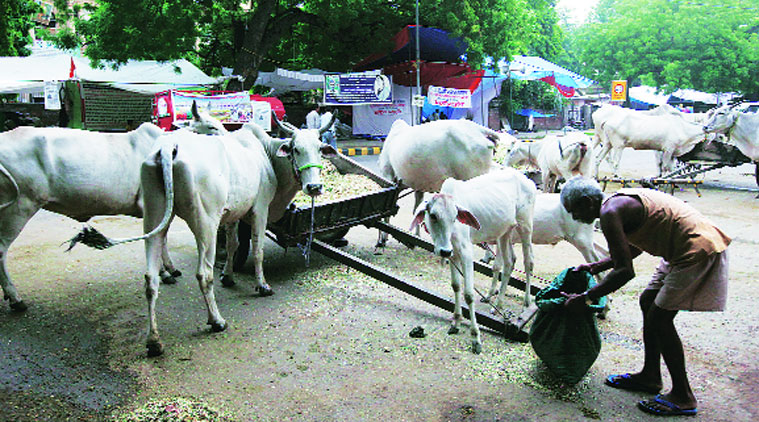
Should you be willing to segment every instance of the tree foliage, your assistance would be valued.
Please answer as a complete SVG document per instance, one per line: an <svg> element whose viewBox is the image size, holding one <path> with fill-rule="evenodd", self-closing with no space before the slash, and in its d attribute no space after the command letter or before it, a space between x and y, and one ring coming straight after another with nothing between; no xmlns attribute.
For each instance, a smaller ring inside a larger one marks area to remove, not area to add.
<svg viewBox="0 0 759 422"><path fill-rule="evenodd" d="M556 110L560 108L562 100L556 89L547 83L540 81L529 81L505 80L498 97L499 108L501 115L509 119L512 127L519 127L525 119L516 114L519 110L527 108L548 111Z"/></svg>
<svg viewBox="0 0 759 422"><path fill-rule="evenodd" d="M33 16L41 11L40 6L32 0L4 0L0 2L0 37L0 56L24 56L30 53L28 47L32 41L30 32L34 27Z"/></svg>
<svg viewBox="0 0 759 422"><path fill-rule="evenodd" d="M746 93L756 93L759 86L759 0L703 0L696 2L677 0L602 0L596 8L593 21L572 31L567 46L576 52L576 59L582 73L608 86L612 79L626 79L633 85L640 83L655 86L669 92L681 88L690 88L710 92L742 91Z"/></svg>
<svg viewBox="0 0 759 422"><path fill-rule="evenodd" d="M277 66L297 69L315 67L337 71L349 71L353 65L371 53L389 47L388 40L405 25L414 24L415 0L252 0L246 3L235 0L101 0L94 6L68 6L67 0L56 0L59 9L65 9L65 16L73 25L73 30L62 31L56 40L65 48L80 44L89 58L122 61L130 59L167 60L185 57L213 75L223 66L233 68L234 74L245 77L245 88L249 88L259 69ZM561 36L552 15L554 0L425 0L420 3L420 25L444 29L468 42L468 61L477 69L485 56L500 57L526 52L533 44L542 52L555 52L560 41L546 38Z"/></svg>

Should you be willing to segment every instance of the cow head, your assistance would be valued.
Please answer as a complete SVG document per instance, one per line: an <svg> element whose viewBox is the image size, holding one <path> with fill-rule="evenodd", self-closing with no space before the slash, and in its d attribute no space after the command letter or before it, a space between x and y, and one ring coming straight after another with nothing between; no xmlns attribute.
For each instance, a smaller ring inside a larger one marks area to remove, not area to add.
<svg viewBox="0 0 759 422"><path fill-rule="evenodd" d="M274 116L275 120L280 129L291 136L290 140L281 145L276 153L278 157L289 157L295 177L300 183L304 193L312 197L322 194L322 187L320 171L323 167L321 163L321 157L333 157L337 152L331 145L322 143L320 139L320 134L327 130L334 121L334 117L328 124L318 130L312 129L298 129L286 122L281 122Z"/></svg>
<svg viewBox="0 0 759 422"><path fill-rule="evenodd" d="M707 119L703 126L703 131L707 133L727 133L734 126L740 112L728 106L724 106L714 111L710 118Z"/></svg>
<svg viewBox="0 0 759 422"><path fill-rule="evenodd" d="M186 128L195 133L207 135L223 135L229 133L220 121L214 118L209 114L198 110L196 102L193 101L191 109L192 119Z"/></svg>
<svg viewBox="0 0 759 422"><path fill-rule="evenodd" d="M480 225L476 217L469 211L455 204L454 199L451 195L439 193L434 195L430 200L421 206L415 215L409 230L413 230L421 223L429 233L432 238L434 246L434 253L442 257L447 258L453 254L452 237L457 222L467 225L479 230Z"/></svg>

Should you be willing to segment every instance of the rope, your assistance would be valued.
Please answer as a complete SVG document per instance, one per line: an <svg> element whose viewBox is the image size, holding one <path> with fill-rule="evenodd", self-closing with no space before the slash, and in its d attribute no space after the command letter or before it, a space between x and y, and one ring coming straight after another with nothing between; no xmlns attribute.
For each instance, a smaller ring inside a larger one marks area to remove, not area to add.
<svg viewBox="0 0 759 422"><path fill-rule="evenodd" d="M314 223L314 214L315 208L314 203L316 198L312 196L311 199L310 222L310 228L308 237L305 245L297 244L303 255L305 259L305 266L308 268L310 264L311 246L313 241Z"/></svg>

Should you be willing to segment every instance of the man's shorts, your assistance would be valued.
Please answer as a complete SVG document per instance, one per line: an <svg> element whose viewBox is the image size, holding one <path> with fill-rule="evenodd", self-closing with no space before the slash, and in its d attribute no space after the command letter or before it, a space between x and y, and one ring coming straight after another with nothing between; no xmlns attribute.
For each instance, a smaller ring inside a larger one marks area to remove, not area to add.
<svg viewBox="0 0 759 422"><path fill-rule="evenodd" d="M728 253L726 249L723 253L714 254L700 261L683 265L673 265L662 259L646 289L659 290L654 303L659 307L666 310L713 311L723 311L726 305L727 297L728 273Z"/></svg>

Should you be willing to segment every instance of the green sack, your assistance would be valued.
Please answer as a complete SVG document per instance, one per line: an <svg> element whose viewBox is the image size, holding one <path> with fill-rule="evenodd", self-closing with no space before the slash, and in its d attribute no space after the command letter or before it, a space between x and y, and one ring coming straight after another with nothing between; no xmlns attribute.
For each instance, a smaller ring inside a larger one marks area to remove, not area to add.
<svg viewBox="0 0 759 422"><path fill-rule="evenodd" d="M590 273L585 271L576 272L569 268L561 272L550 285L538 292L535 298L539 310L530 329L530 341L537 355L562 382L574 384L581 380L595 361L601 349L601 340L596 323L595 312L600 312L605 306L607 297L602 297L589 306L589 311L583 314L567 312L564 307L566 299L559 293L582 293L595 284L594 279Z"/></svg>

